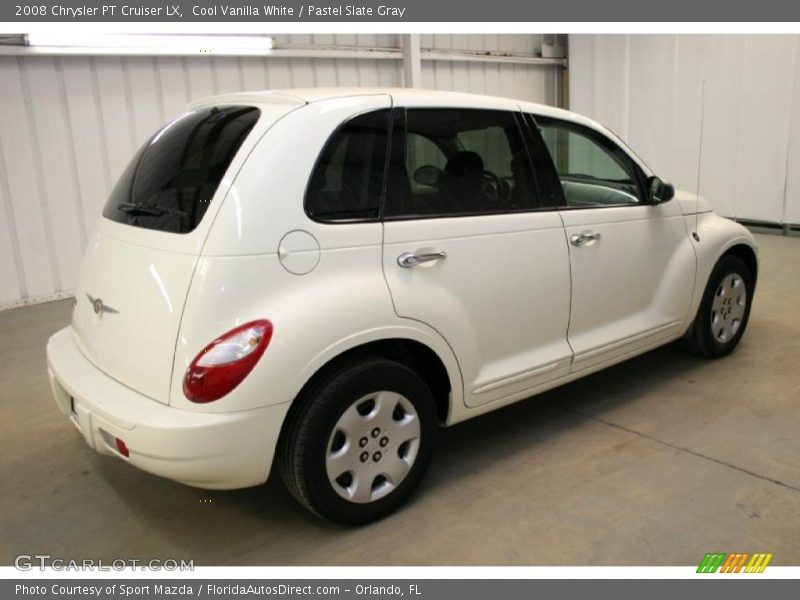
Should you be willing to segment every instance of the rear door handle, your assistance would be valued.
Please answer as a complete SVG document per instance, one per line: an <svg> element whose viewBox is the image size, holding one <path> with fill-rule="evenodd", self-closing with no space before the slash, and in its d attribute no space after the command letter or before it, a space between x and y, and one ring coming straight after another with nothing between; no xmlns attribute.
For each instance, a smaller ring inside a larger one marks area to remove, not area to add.
<svg viewBox="0 0 800 600"><path fill-rule="evenodd" d="M402 253L397 259L397 262L400 267L407 268L411 268L423 263L446 259L447 255L445 251L434 252L421 254L416 254L409 252Z"/></svg>
<svg viewBox="0 0 800 600"><path fill-rule="evenodd" d="M601 234L596 232L584 232L586 233L575 234L570 237L570 242L575 246L581 246L589 242L601 239Z"/></svg>

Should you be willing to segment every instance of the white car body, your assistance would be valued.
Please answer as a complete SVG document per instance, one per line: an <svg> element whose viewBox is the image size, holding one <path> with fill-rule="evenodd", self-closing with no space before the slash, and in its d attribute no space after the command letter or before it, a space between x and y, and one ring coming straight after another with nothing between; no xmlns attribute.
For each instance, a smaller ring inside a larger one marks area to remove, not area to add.
<svg viewBox="0 0 800 600"><path fill-rule="evenodd" d="M71 325L55 334L47 344L48 366L55 399L93 449L118 457L144 470L194 486L217 489L252 486L267 480L284 420L294 400L316 372L344 353L374 342L406 340L423 346L437 356L450 388L440 413L443 425L454 424L565 383L682 337L691 325L713 266L730 249L756 256L754 238L744 227L714 214L706 200L681 192L670 202L572 210L550 210L483 216L329 224L310 219L302 202L315 162L334 130L354 115L389 107L447 107L502 110L570 121L595 130L628 153L648 177L652 172L609 131L587 118L556 108L498 98L402 89L314 89L217 96L194 103L192 109L233 104L258 107L260 118L231 163L200 224L191 232L178 235L100 219L86 248ZM265 317L275 325L268 351L239 386L217 402L196 404L185 397L181 382L190 363L209 342L240 324ZM446 251L448 260L403 270L396 262L400 254ZM598 232L602 239L579 247L569 244L570 236ZM130 454L124 456L114 442L122 439ZM91 302L98 299L103 303L98 313Z"/></svg>

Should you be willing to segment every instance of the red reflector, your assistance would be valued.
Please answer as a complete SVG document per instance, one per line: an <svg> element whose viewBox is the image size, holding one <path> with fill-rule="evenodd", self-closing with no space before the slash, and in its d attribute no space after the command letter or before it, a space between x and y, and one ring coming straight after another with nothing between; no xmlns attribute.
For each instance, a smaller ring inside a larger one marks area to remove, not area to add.
<svg viewBox="0 0 800 600"><path fill-rule="evenodd" d="M116 443L116 447L120 454L121 454L126 457L129 457L129 451L126 445L122 439L116 438L115 443Z"/></svg>

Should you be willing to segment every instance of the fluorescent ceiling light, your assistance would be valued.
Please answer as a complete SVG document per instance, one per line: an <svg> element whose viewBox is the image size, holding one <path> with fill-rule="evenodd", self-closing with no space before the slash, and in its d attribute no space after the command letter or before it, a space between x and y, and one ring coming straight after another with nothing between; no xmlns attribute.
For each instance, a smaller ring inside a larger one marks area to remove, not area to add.
<svg viewBox="0 0 800 600"><path fill-rule="evenodd" d="M25 34L0 34L0 45L23 45L26 43L25 38Z"/></svg>
<svg viewBox="0 0 800 600"><path fill-rule="evenodd" d="M265 35L228 35L160 34L93 34L53 33L27 33L27 45L33 50L38 49L49 52L57 51L69 54L132 54L155 55L264 55L269 53L273 46L272 38Z"/></svg>

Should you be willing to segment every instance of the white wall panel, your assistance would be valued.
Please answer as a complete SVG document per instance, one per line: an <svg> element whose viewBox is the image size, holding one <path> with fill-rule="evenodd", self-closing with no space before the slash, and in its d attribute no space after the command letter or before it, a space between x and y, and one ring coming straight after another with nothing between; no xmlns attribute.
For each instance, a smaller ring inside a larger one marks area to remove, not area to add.
<svg viewBox="0 0 800 600"><path fill-rule="evenodd" d="M745 43L742 36L681 36L674 39L675 57L674 68L671 72L674 81L672 99L674 106L673 118L670 122L674 133L666 138L671 146L672 160L667 173L680 187L695 192L699 188L701 194L709 198L719 212L727 216L737 215L737 198L740 194L735 166L738 160L741 131L738 126L742 102L740 93ZM702 128L702 157L700 138Z"/></svg>
<svg viewBox="0 0 800 600"><path fill-rule="evenodd" d="M66 107L61 98L58 74L54 58L44 58L24 67L23 79L26 83L29 129L32 133L34 165L39 184L52 252L54 283L58 289L72 289L77 274L74 268L82 256L86 235L73 158Z"/></svg>
<svg viewBox="0 0 800 600"><path fill-rule="evenodd" d="M55 261L51 240L51 226L41 186L41 174L36 172L33 143L35 137L29 116L28 94L23 88L21 60L13 58L0 60L0 87L3 91L2 109L0 113L0 141L3 151L4 194L14 216L19 260L18 267L21 271L23 287L28 297L34 297L58 291L59 287L54 272Z"/></svg>
<svg viewBox="0 0 800 600"><path fill-rule="evenodd" d="M537 66L497 63L479 63L431 61L423 63L422 78L424 88L503 96L547 104L555 104L560 83L556 69L549 66Z"/></svg>
<svg viewBox="0 0 800 600"><path fill-rule="evenodd" d="M734 213L737 217L762 219L774 222L783 222L783 200L786 183L786 170L792 87L794 68L793 38L788 36L761 36L757 37L745 37L745 46L743 72L747 74L741 85L742 94L738 125L740 131L736 174L739 193L734 196Z"/></svg>
<svg viewBox="0 0 800 600"><path fill-rule="evenodd" d="M557 105L560 92L560 69L546 66L501 63L425 61L422 66L423 86L427 88L510 97L523 100ZM538 54L541 50L541 35L488 35L466 34L425 34L420 36L421 48L440 50L463 50L477 52L511 52L523 54Z"/></svg>
<svg viewBox="0 0 800 600"><path fill-rule="evenodd" d="M598 115L602 115L602 119L605 124L623 138L627 138L629 131L629 105L631 90L629 68L629 36L615 35L594 37L593 44L593 59L591 67L594 73L592 93L593 103ZM617 96L604 92L609 88L615 90Z"/></svg>
<svg viewBox="0 0 800 600"><path fill-rule="evenodd" d="M63 101L67 113L72 156L77 183L77 192L82 211L83 227L87 232L100 210L105 196L112 185L109 161L105 143L106 139L100 116L100 103L95 91L96 76L90 62L83 58L65 57L58 59L63 85L64 96Z"/></svg>
<svg viewBox="0 0 800 600"><path fill-rule="evenodd" d="M27 292L23 275L18 236L8 185L8 177L5 170L4 151L0 137L0 304L8 303L27 296Z"/></svg>
<svg viewBox="0 0 800 600"><path fill-rule="evenodd" d="M132 155L160 125L181 112L189 101L206 95L235 91L312 86L402 86L402 61L311 58L203 57L20 57L4 56L0 58L0 89L4 95L0 107L0 308L31 298L45 297L69 291L74 285L84 244L110 190ZM553 104L557 102L560 83L556 67L510 64L425 61L423 71L425 87L507 96ZM541 36L503 35L423 35L422 44L425 48L536 53L541 47ZM362 35L293 35L275 35L277 44L399 48L399 36L388 34Z"/></svg>
<svg viewBox="0 0 800 600"><path fill-rule="evenodd" d="M655 171L661 173L671 173L673 168L673 151L670 143L663 143L672 139L674 131L675 115L675 87L670 76L674 71L675 56L674 47L674 36L634 36L628 41L630 81L638 84L630 92L627 107L627 121L624 127L616 131L620 135L626 135L630 144L637 152L648 156L648 162ZM656 77L660 78L657 85L647 85L639 82L653 81ZM661 81L662 74L667 74L665 81ZM653 119L653 113L660 115L658 119Z"/></svg>
<svg viewBox="0 0 800 600"><path fill-rule="evenodd" d="M765 35L669 35L595 36L571 35L570 40L570 79L571 109L595 118L616 131L658 174L673 181L678 187L694 192L698 187L720 213L740 219L800 223L800 137L800 103L797 86L797 36Z"/></svg>
<svg viewBox="0 0 800 600"><path fill-rule="evenodd" d="M267 89L270 87L267 78L267 70L263 60L253 57L238 58L238 67L241 73L242 88L250 90Z"/></svg>
<svg viewBox="0 0 800 600"><path fill-rule="evenodd" d="M785 222L796 224L800 223L800 143L795 142L800 139L800 40L796 39L793 50L795 61L792 77L793 94L792 95L791 120L788 133L790 142L787 154L787 185L784 203Z"/></svg>

